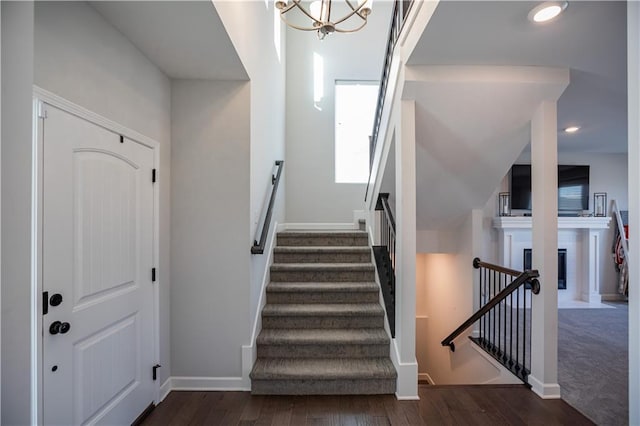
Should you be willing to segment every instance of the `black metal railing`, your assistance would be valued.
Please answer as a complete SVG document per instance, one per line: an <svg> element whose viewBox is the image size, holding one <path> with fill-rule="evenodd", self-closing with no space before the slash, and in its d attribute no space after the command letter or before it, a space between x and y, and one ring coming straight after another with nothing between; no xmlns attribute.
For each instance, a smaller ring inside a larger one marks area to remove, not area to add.
<svg viewBox="0 0 640 426"><path fill-rule="evenodd" d="M397 41L401 33L408 14L415 0L396 0L393 8L389 33L384 59L383 67L374 119L372 133L369 139L370 147L369 153L370 157L370 166L369 179L370 181L374 156L381 124L382 116L391 69L393 55ZM369 182L367 185L367 192L369 187Z"/></svg>
<svg viewBox="0 0 640 426"><path fill-rule="evenodd" d="M276 195L282 171L284 164L284 160L279 160L274 162L277 167L277 171L275 175L271 174L271 193L261 232L259 241L255 240L251 250L251 254L263 254L271 221Z"/></svg>
<svg viewBox="0 0 640 426"><path fill-rule="evenodd" d="M379 245L374 245L373 248L376 264L390 329L392 337L395 337L395 276L396 244L396 234L395 221L388 201L389 193L381 193L379 195L376 207L376 211L380 211L379 236Z"/></svg>
<svg viewBox="0 0 640 426"><path fill-rule="evenodd" d="M526 383L531 367L531 300L532 296L528 293L538 294L540 290L539 275L538 270L527 270L522 272L484 262L476 257L473 262L474 268L479 269L479 280L480 284L479 299L480 309L476 312L440 343L444 346L449 346L451 350L455 351L454 339L478 321L477 335L469 338L477 344L515 375Z"/></svg>

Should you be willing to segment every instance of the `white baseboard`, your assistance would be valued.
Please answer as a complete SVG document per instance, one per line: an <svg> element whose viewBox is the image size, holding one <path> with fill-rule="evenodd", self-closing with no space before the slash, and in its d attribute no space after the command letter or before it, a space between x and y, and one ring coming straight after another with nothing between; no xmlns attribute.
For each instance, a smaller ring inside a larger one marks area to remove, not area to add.
<svg viewBox="0 0 640 426"><path fill-rule="evenodd" d="M529 374L528 379L529 383L532 387L532 391L537 394L540 398L545 399L561 399L560 385L556 383L544 383L540 381L533 376Z"/></svg>
<svg viewBox="0 0 640 426"><path fill-rule="evenodd" d="M171 391L251 391L245 385L242 377L174 377L176 376L170 378L171 384Z"/></svg>
<svg viewBox="0 0 640 426"><path fill-rule="evenodd" d="M400 361L396 339L392 339L391 360L398 374L396 388L396 398L399 400L419 400L417 383L418 377L418 366L417 362L412 362L408 363Z"/></svg>
<svg viewBox="0 0 640 426"><path fill-rule="evenodd" d="M624 295L617 293L611 293L609 294L602 294L601 296L601 300L604 301L626 301L627 299Z"/></svg>
<svg viewBox="0 0 640 426"><path fill-rule="evenodd" d="M429 374L427 373L419 373L418 376L419 381L427 381L430 385L434 385L436 384Z"/></svg>

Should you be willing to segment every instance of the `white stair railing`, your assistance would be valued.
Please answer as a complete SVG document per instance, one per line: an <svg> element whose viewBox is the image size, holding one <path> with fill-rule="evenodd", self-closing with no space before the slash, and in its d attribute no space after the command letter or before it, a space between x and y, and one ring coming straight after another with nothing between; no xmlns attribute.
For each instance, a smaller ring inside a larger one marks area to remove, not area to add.
<svg viewBox="0 0 640 426"><path fill-rule="evenodd" d="M626 262L628 255L628 243L626 235L624 228L624 225L616 200L612 200L612 210L615 215L618 231L621 237L621 244L624 257L624 261Z"/></svg>

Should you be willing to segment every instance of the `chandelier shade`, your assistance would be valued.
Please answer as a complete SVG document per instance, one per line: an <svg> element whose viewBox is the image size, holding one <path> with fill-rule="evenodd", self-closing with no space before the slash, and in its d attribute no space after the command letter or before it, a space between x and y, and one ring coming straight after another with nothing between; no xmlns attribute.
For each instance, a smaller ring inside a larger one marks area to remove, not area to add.
<svg viewBox="0 0 640 426"><path fill-rule="evenodd" d="M275 6L280 12L281 19L292 28L304 31L316 31L320 39L333 32L346 33L356 32L364 27L367 22L367 18L372 11L372 0L326 0L318 0L308 3L301 0L275 0ZM335 10L338 3L343 10ZM291 15L297 15L297 20L294 21Z"/></svg>

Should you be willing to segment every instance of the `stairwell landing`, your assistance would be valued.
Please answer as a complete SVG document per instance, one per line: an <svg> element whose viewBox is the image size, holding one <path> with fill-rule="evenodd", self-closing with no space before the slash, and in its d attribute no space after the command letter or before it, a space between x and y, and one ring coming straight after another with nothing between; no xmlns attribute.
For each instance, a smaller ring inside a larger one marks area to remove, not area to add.
<svg viewBox="0 0 640 426"><path fill-rule="evenodd" d="M384 312L379 301L379 288L374 279L375 272L366 231L287 231L278 233L271 273L271 280L266 289L266 303L262 312L262 329L257 338L257 358L250 376L252 380L252 393L266 395L294 395L389 394L395 392L397 374L389 356L390 339L384 327Z"/></svg>

